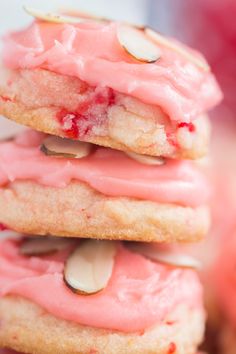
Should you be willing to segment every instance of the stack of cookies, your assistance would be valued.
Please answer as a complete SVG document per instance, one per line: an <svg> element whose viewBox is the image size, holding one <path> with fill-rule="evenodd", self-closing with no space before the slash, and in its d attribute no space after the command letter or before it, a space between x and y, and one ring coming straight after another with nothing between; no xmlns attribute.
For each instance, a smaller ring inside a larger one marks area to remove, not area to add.
<svg viewBox="0 0 236 354"><path fill-rule="evenodd" d="M0 221L3 228L16 231L19 235L5 239L0 244L0 346L32 354L90 353L109 354L116 353L195 354L203 337L205 316L202 300L202 288L195 270L199 262L165 245L170 242L194 242L204 237L209 227L209 214L208 209L209 185L200 164L193 161L206 155L209 139L209 123L205 112L221 100L221 92L204 58L198 53L171 39L166 38L150 29L82 14L71 16L48 14L27 7L27 12L35 18L32 24L26 29L8 34L3 38L3 72L0 82L0 114L31 129L0 143Z"/></svg>

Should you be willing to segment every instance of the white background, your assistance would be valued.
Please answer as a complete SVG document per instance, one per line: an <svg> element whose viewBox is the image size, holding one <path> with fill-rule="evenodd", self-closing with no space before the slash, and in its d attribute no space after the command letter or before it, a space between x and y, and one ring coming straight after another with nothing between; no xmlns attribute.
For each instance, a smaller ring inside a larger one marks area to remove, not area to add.
<svg viewBox="0 0 236 354"><path fill-rule="evenodd" d="M73 8L92 12L96 14L104 15L115 19L126 20L133 22L145 22L147 14L146 6L150 0L86 0L0 0L0 34L9 29L16 29L30 21L30 17L22 11L22 6L25 5L41 9L52 10L63 8Z"/></svg>

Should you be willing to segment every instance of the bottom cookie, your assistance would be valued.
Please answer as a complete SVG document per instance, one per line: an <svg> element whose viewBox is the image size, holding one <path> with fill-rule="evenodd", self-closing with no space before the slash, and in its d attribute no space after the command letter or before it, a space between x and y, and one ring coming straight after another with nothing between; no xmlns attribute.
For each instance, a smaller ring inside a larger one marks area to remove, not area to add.
<svg viewBox="0 0 236 354"><path fill-rule="evenodd" d="M25 353L42 354L63 354L67 353L74 354L83 354L87 353L92 354L125 354L130 353L141 354L145 353L154 354L190 354L194 353L197 345L201 339L203 334L203 325L204 319L202 313L198 311L187 310L185 306L181 306L162 324L155 326L144 333L140 333L128 334L83 326L59 319L47 313L43 309L29 301L19 297L12 296L8 296L0 299L0 318L1 322L0 341L0 346L14 349ZM178 319L175 323L170 323L173 318Z"/></svg>
<svg viewBox="0 0 236 354"><path fill-rule="evenodd" d="M136 244L103 241L50 238L41 237L37 238L14 237L0 241L0 347L10 348L21 352L33 354L127 354L194 354L203 339L205 316L202 300L202 287L195 270L185 263L181 266L177 266L169 260L163 261L156 259L161 253L153 248L151 256L141 244Z"/></svg>

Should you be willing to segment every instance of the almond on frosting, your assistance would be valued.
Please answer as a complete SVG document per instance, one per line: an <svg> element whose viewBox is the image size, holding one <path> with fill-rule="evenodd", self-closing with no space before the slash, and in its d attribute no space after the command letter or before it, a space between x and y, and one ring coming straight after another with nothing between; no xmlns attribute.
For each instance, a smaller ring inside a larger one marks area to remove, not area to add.
<svg viewBox="0 0 236 354"><path fill-rule="evenodd" d="M136 153L130 152L126 152L126 155L135 160L143 164L150 165L161 165L165 164L165 159L161 157L157 157L146 155L141 155Z"/></svg>
<svg viewBox="0 0 236 354"><path fill-rule="evenodd" d="M65 138L61 138L56 136L48 136L43 142L41 146L41 150L45 155L57 157L71 158L75 158L79 159L85 157L89 155L92 149L92 144L85 142L78 141Z"/></svg>
<svg viewBox="0 0 236 354"><path fill-rule="evenodd" d="M56 13L44 12L44 11L33 8L32 7L24 6L24 10L30 15L39 20L54 23L64 23L75 24L81 22L83 21L78 17L64 15Z"/></svg>
<svg viewBox="0 0 236 354"><path fill-rule="evenodd" d="M114 259L116 252L116 243L111 241L106 241L86 240L75 249L66 261L64 272L64 280L67 286L75 292L80 294L89 295L99 292L106 287L113 271Z"/></svg>
<svg viewBox="0 0 236 354"><path fill-rule="evenodd" d="M156 45L140 30L136 28L126 24L121 24L117 30L117 37L120 44L131 56L138 60L142 62L151 63L156 62L161 56L161 52L157 45Z"/></svg>
<svg viewBox="0 0 236 354"><path fill-rule="evenodd" d="M174 266L184 268L190 268L197 269L201 268L201 266L200 261L196 259L189 255L181 253L174 252L170 250L166 250L158 249L154 247L150 244L138 243L130 243L129 245L128 243L128 248L152 260L172 266Z"/></svg>

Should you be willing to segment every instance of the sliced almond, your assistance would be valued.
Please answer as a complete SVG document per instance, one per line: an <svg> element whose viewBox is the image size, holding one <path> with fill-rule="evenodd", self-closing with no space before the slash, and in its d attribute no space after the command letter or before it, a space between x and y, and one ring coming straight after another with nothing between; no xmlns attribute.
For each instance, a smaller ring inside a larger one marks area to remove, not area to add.
<svg viewBox="0 0 236 354"><path fill-rule="evenodd" d="M58 136L48 136L43 142L41 146L41 150L45 155L63 158L76 158L78 159L83 158L89 155L92 150L92 144L84 142L69 139L57 137Z"/></svg>
<svg viewBox="0 0 236 354"><path fill-rule="evenodd" d="M108 23L114 21L114 19L101 16L94 13L76 10L75 9L65 8L61 7L63 8L60 8L60 13L70 16L74 17L78 17L81 19L92 20L100 22ZM135 27L135 28L139 29L144 30L145 27L144 24L136 24L126 21L123 22L123 23L129 26Z"/></svg>
<svg viewBox="0 0 236 354"><path fill-rule="evenodd" d="M67 9L65 8L60 10L61 13L66 15L67 16L77 17L81 19L90 20L92 20L102 22L109 22L112 20L110 19L90 13L87 12L70 9Z"/></svg>
<svg viewBox="0 0 236 354"><path fill-rule="evenodd" d="M117 37L120 44L131 56L138 60L142 62L151 63L156 62L161 56L161 52L157 45L156 45L140 30L131 26L125 24L121 24L117 30Z"/></svg>
<svg viewBox="0 0 236 354"><path fill-rule="evenodd" d="M67 286L75 292L81 294L88 295L96 293L104 289L107 285L112 274L114 263L114 259L116 252L116 243L111 241L103 241L89 240L84 242L79 246L76 249L69 257L66 263L64 271L64 279Z"/></svg>
<svg viewBox="0 0 236 354"><path fill-rule="evenodd" d="M150 28L145 28L144 33L152 40L157 44L162 45L178 53L197 66L202 69L206 71L210 71L210 68L206 61L196 56L189 51L178 45L178 44L171 40L163 36L159 33L155 31Z"/></svg>
<svg viewBox="0 0 236 354"><path fill-rule="evenodd" d="M33 237L31 238L27 238L22 244L20 248L20 253L23 255L30 256L43 255L57 252L66 248L74 242L70 239L55 237Z"/></svg>
<svg viewBox="0 0 236 354"><path fill-rule="evenodd" d="M78 17L74 17L65 15L63 15L56 13L43 12L43 11L31 7L25 6L24 5L24 10L30 15L39 20L54 23L63 23L76 24L82 22L83 20Z"/></svg>
<svg viewBox="0 0 236 354"><path fill-rule="evenodd" d="M160 165L158 166L165 164L165 159L161 157L155 157L147 155L142 155L131 152L126 152L126 156L127 155L134 160L139 162L143 164L150 165Z"/></svg>
<svg viewBox="0 0 236 354"><path fill-rule="evenodd" d="M183 268L187 268L200 269L201 265L200 261L186 254L178 253L171 251L163 250L159 250L151 244L135 243L131 243L126 245L133 251L138 253L154 261L155 261L166 264L171 266Z"/></svg>

